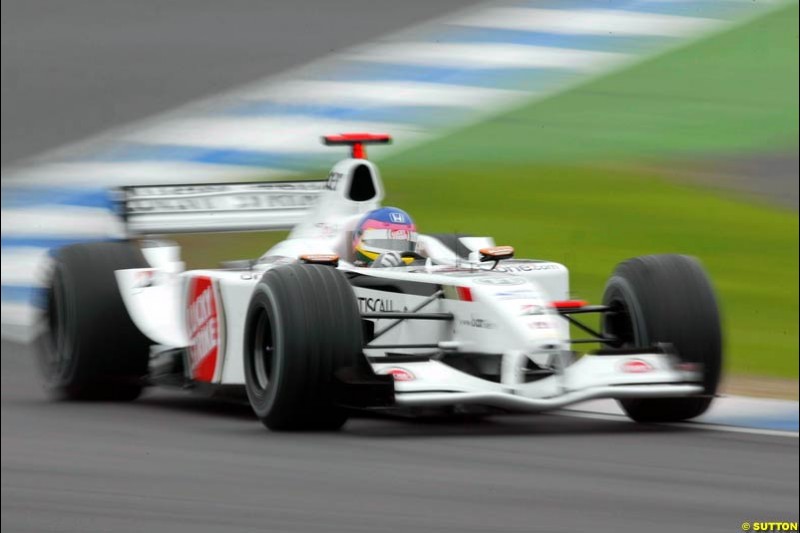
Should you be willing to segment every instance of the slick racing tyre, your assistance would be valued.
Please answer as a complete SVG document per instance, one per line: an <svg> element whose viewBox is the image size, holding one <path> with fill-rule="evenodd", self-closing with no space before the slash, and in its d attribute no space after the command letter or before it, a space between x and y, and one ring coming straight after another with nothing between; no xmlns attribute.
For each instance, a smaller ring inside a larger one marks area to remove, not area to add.
<svg viewBox="0 0 800 533"><path fill-rule="evenodd" d="M652 347L663 342L685 362L697 363L703 372L704 394L695 397L676 398L623 399L618 402L631 419L641 422L662 422L686 420L700 415L707 410L717 389L722 368L722 337L718 305L710 280L698 261L691 257L680 255L650 255L627 260L617 266L605 289L603 304L611 307L614 311L604 314L602 324L603 333L620 339L617 347Z"/></svg>
<svg viewBox="0 0 800 533"><path fill-rule="evenodd" d="M254 290L245 323L245 384L250 404L261 422L270 430L337 430L347 421L347 414L335 401L335 373L340 369L357 366L362 357L363 337L360 313L353 291L343 273L329 266L292 264L278 267L266 272Z"/></svg>
<svg viewBox="0 0 800 533"><path fill-rule="evenodd" d="M69 245L56 251L51 279L46 296L46 330L39 339L37 348L39 364L48 392L56 398L71 400L95 400L126 401L135 399L141 394L143 380L148 370L150 341L138 330L131 320L122 300L115 276L115 270L134 268L145 268L149 266L138 247L126 242L106 242Z"/></svg>

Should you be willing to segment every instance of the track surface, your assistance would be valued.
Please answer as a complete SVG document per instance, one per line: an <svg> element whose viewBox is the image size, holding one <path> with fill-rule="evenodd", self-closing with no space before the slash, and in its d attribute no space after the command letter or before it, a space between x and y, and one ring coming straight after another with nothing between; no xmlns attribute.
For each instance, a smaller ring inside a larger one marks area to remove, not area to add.
<svg viewBox="0 0 800 533"><path fill-rule="evenodd" d="M264 429L246 407L215 403L179 393L153 391L135 404L52 403L46 400L37 385L30 359L16 346L2 344L2 531L414 531L738 531L742 520L797 520L798 482L798 439L643 426L632 423L583 419L551 415L499 417L476 423L433 421L421 423L375 419L352 420L341 434L277 434Z"/></svg>
<svg viewBox="0 0 800 533"><path fill-rule="evenodd" d="M71 143L115 125L139 119L297 65L340 49L469 5L477 0L438 0L407 2L392 0L295 0L288 2L254 0L185 0L128 2L124 0L2 0L2 165L66 143Z"/></svg>

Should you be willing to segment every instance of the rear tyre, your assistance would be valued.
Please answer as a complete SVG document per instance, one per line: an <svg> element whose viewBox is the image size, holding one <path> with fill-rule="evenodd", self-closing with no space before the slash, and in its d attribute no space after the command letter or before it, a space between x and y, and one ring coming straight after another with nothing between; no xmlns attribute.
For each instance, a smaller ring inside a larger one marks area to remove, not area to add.
<svg viewBox="0 0 800 533"><path fill-rule="evenodd" d="M248 311L245 328L245 384L251 406L262 423L271 430L337 430L347 421L347 412L335 403L335 375L340 369L357 366L363 356L363 342L360 312L352 288L343 274L330 266L293 264L278 267L266 272L254 291Z"/></svg>
<svg viewBox="0 0 800 533"><path fill-rule="evenodd" d="M144 378L148 370L150 342L131 321L120 294L114 272L123 269L149 267L139 248L129 243L121 242L73 244L60 249L55 255L52 275L46 298L46 331L40 338L37 351L40 369L48 392L56 398L70 400L94 400L127 401L135 399L140 395Z"/></svg>
<svg viewBox="0 0 800 533"><path fill-rule="evenodd" d="M718 305L710 280L698 261L691 257L679 255L651 255L628 260L618 265L605 288L603 303L614 308L614 312L603 314L603 333L621 339L617 347L650 347L660 343L668 343L683 361L699 364L703 371L704 394L695 397L672 398L625 399L618 401L630 418L639 422L665 422L686 420L698 416L707 410L718 387L722 364L722 338Z"/></svg>

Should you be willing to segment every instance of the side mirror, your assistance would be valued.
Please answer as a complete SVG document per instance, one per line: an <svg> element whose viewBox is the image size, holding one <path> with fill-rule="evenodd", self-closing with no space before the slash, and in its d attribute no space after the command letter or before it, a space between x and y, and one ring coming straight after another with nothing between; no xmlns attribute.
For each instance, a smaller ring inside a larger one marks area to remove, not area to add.
<svg viewBox="0 0 800 533"><path fill-rule="evenodd" d="M300 256L300 261L305 264L315 264L326 265L335 267L338 266L339 260L339 256L335 254L306 254Z"/></svg>
<svg viewBox="0 0 800 533"><path fill-rule="evenodd" d="M480 258L480 262L494 261L493 269L497 267L498 263L502 260L511 259L514 255L514 248L511 246L497 246L484 248L479 250Z"/></svg>
<svg viewBox="0 0 800 533"><path fill-rule="evenodd" d="M497 262L499 261L513 258L514 254L514 248L511 246L497 246L484 248L479 250L480 255L480 259L482 262L489 261L493 261Z"/></svg>

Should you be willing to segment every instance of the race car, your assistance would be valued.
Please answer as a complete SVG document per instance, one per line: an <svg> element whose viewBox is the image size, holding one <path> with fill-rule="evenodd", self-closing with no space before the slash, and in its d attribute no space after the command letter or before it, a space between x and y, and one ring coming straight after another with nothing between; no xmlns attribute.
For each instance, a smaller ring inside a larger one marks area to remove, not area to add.
<svg viewBox="0 0 800 533"><path fill-rule="evenodd" d="M384 190L377 167L366 158L365 144L389 143L389 135L356 133L325 136L325 144L350 146L351 156L334 165L326 180L133 187L119 189L119 206L129 236L127 240L72 245L56 250L45 305L46 326L37 346L46 388L60 399L132 401L149 385L175 386L217 396L246 399L259 419L271 430L337 430L357 409L411 415L434 411L448 413L510 413L548 411L595 398L616 398L631 419L642 422L681 421L703 414L715 397L722 365L722 337L717 300L710 281L697 259L681 255L650 255L620 262L608 280L601 303L594 305L570 297L568 269L557 262L514 258L513 246L497 246L492 238L446 234L419 234L405 211L382 206ZM257 258L227 262L215 269L186 270L174 242L144 236L170 233L290 229L288 237ZM599 326L588 325L586 316L599 317ZM581 354L581 346L596 347Z"/></svg>

